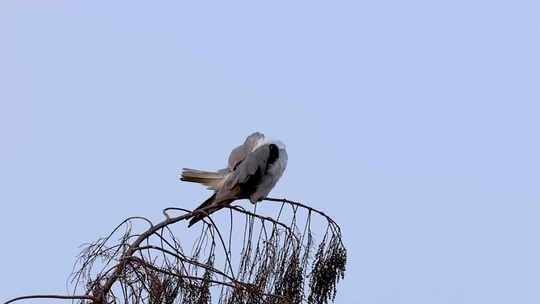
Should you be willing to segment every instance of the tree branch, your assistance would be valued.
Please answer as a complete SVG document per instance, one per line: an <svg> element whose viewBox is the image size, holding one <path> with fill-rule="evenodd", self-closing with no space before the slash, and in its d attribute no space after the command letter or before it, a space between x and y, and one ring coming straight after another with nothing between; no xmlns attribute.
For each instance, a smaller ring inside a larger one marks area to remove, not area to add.
<svg viewBox="0 0 540 304"><path fill-rule="evenodd" d="M91 296L85 295L68 295L70 296L62 295L31 295L29 296L23 296L15 298L14 298L3 303L4 304L9 304L17 301L29 299L57 299L76 300L78 299L83 300L88 300L95 301L95 298Z"/></svg>

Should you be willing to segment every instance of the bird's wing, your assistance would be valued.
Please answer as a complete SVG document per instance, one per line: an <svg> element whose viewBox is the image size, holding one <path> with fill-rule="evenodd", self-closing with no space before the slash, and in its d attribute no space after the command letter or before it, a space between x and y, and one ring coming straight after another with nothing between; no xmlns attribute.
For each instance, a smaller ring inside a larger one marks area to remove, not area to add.
<svg viewBox="0 0 540 304"><path fill-rule="evenodd" d="M248 136L242 145L235 148L230 154L228 161L228 167L230 171L235 170L241 162L245 160L247 156L255 147L259 142L265 139L265 137L262 133L256 132Z"/></svg>
<svg viewBox="0 0 540 304"><path fill-rule="evenodd" d="M270 154L270 150L269 145L262 145L254 151L248 154L244 160L238 166L229 177L225 183L224 191L240 188L243 195L246 194L254 190L254 188L265 172Z"/></svg>
<svg viewBox="0 0 540 304"><path fill-rule="evenodd" d="M233 149L233 150L230 155L228 161L228 167L231 171L235 170L238 165L245 159L248 153L247 147L243 144Z"/></svg>

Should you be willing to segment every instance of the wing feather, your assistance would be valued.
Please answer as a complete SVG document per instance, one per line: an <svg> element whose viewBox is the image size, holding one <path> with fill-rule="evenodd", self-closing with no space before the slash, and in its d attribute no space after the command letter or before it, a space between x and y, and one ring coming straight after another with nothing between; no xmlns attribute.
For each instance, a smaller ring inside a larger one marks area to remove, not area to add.
<svg viewBox="0 0 540 304"><path fill-rule="evenodd" d="M248 155L252 152L259 143L265 140L264 134L256 132L248 136L242 145L237 147L231 152L229 156L228 163L229 170L233 171L238 167L240 163L244 161Z"/></svg>
<svg viewBox="0 0 540 304"><path fill-rule="evenodd" d="M225 183L223 188L230 190L234 188L241 188L243 193L251 189L257 182L265 172L268 158L270 152L268 146L264 145L259 147L254 151L248 154L244 161L240 163L236 169L231 174Z"/></svg>

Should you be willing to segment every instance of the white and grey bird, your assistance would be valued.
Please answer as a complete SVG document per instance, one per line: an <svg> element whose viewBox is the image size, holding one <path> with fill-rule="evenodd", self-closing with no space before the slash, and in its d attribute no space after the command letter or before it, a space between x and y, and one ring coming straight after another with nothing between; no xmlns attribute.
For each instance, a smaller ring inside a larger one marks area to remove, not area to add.
<svg viewBox="0 0 540 304"><path fill-rule="evenodd" d="M205 208L204 212L196 213L190 220L189 227L201 220L207 215L216 211L238 199L248 199L254 204L264 199L269 193L282 175L287 165L287 153L282 142L270 140L261 133L255 132L247 137L244 143L234 149L229 156L227 168L222 169L215 172L183 168L181 180L205 185L216 192L201 204L195 211Z"/></svg>

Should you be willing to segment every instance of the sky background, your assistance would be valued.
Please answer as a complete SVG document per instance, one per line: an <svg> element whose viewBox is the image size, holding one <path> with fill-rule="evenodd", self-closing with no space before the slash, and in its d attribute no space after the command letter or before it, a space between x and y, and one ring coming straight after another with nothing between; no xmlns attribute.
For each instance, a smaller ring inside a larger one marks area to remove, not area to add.
<svg viewBox="0 0 540 304"><path fill-rule="evenodd" d="M210 194L202 188L176 180L181 167L216 169L223 167L230 150L256 129L284 142L288 147L289 167L271 195L299 200L326 211L342 226L349 257L346 279L340 284L336 303L540 303L540 142L540 25L538 1L251 1L239 2L4 0L0 2L0 202L2 241L0 253L0 300L29 293L62 293L80 244L106 234L126 216L141 215L160 220L161 208L172 205L194 208Z"/></svg>

